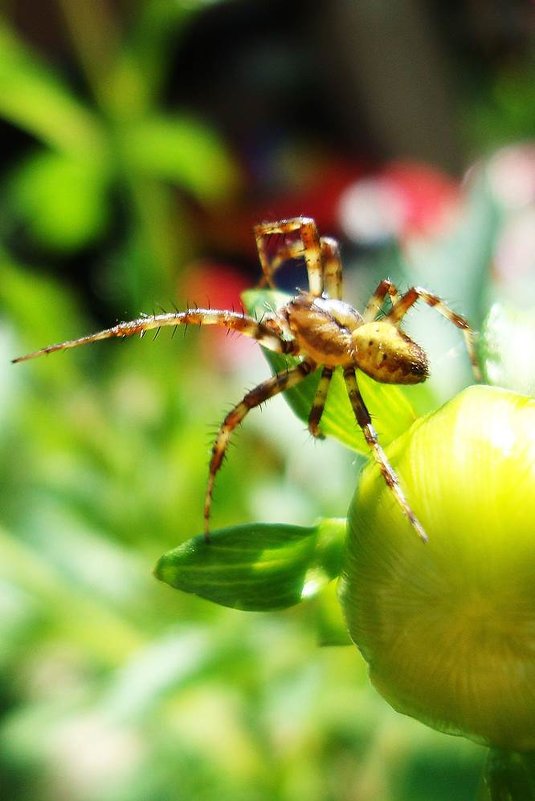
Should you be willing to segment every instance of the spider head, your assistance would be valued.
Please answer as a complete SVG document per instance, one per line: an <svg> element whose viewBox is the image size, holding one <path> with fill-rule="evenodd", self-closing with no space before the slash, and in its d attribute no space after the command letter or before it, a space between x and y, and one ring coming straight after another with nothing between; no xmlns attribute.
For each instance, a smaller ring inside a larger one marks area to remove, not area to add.
<svg viewBox="0 0 535 801"><path fill-rule="evenodd" d="M385 319L361 325L352 332L352 340L355 351L355 362L357 367L374 379L382 383L403 384L410 384L421 383L427 379L429 374L428 360L425 351L403 331L389 321Z"/></svg>

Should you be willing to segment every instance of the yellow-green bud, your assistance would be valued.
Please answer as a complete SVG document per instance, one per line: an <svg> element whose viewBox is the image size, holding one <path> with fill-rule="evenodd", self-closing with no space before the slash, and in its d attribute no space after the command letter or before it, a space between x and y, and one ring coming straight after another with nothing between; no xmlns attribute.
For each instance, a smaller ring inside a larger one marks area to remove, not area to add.
<svg viewBox="0 0 535 801"><path fill-rule="evenodd" d="M350 633L367 661L372 682L393 707L436 728L516 751L535 749L535 400L508 391L482 386L467 389L435 413L420 420L387 450L410 504L429 536L429 543L423 544L402 514L375 465L366 467L350 510L348 548L340 595Z"/></svg>

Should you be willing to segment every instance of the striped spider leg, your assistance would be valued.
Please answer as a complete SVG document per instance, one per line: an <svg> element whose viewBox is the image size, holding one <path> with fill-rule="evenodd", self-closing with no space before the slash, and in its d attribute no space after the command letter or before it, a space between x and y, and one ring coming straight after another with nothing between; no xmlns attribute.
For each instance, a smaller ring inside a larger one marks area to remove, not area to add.
<svg viewBox="0 0 535 801"><path fill-rule="evenodd" d="M278 394L298 384L319 367L321 373L309 416L308 427L313 436L321 436L319 427L334 371L341 368L354 415L392 496L422 540L427 540L427 535L408 503L396 474L382 449L357 383L357 369L382 383L411 384L425 381L429 374L426 352L400 328L406 313L419 299L434 308L462 332L475 375L479 377L473 333L465 319L454 312L439 298L421 287L413 287L402 295L388 279L381 281L362 313L342 300L342 267L336 240L319 236L314 220L304 217L290 219L259 224L254 229L263 276L262 283L274 287L274 274L286 260L303 259L307 270L309 289L300 292L277 311L258 320L248 315L223 310L197 309L141 317L90 335L49 346L14 360L16 362L114 337L128 337L166 326L191 325L215 325L251 337L266 348L281 354L300 358L297 364L272 376L247 393L224 418L213 443L204 506L204 532L208 540L213 490L217 473L222 465L231 435L251 410ZM268 243L271 237L276 237L277 249L271 258ZM387 297L391 308L384 317L378 318Z"/></svg>
<svg viewBox="0 0 535 801"><path fill-rule="evenodd" d="M302 258L306 263L310 294L320 297L324 294L329 298L342 299L342 267L339 250L338 242L330 237L319 237L314 219L300 217L282 221L257 224L254 229L257 247L263 275L259 285L275 288L274 277L275 273L285 262ZM279 243L275 253L271 256L267 247L267 240L276 234L285 236L298 232L299 238Z"/></svg>
<svg viewBox="0 0 535 801"><path fill-rule="evenodd" d="M197 308L183 311L141 316L135 320L118 323L112 327L89 335L44 347L38 350L13 359L12 364L29 360L58 351L70 349L110 338L124 338L136 335L143 337L146 332L169 326L175 328L181 325L214 325L251 337L270 350L284 354L291 354L295 351L292 341L283 338L283 331L277 319L272 315L267 315L260 321L243 313L223 310Z"/></svg>
<svg viewBox="0 0 535 801"><path fill-rule="evenodd" d="M465 319L454 312L439 298L421 287L410 288L403 296L389 279L382 280L361 314L342 300L342 270L337 243L333 240L318 236L314 222L308 217L258 225L255 231L265 282L272 287L274 272L289 258L304 258L309 278L309 291L300 294L278 312L284 316L302 354L322 369L308 421L309 430L315 436L321 436L319 427L334 370L341 366L355 418L393 496L422 540L427 541L427 535L408 503L398 479L379 442L357 382L357 368L362 370L379 382L409 384L425 381L428 376L427 354L401 329L402 320L409 309L420 299L435 309L462 331L475 377L480 380L473 333ZM275 234L289 234L299 229L300 239L282 245L271 261L267 258L266 237ZM391 304L390 313L383 319L377 319L388 296Z"/></svg>
<svg viewBox="0 0 535 801"><path fill-rule="evenodd" d="M300 217L287 220L257 224L254 230L263 276L262 283L274 287L274 274L286 261L303 258L306 266L311 296L321 298L327 290L339 299L342 289L342 271L337 242L329 238L319 237L315 223L311 218ZM215 477L223 462L228 444L233 431L243 420L249 411L281 392L299 383L316 369L316 363L303 352L296 350L296 354L304 356L303 360L294 367L276 374L253 389L227 414L216 435L212 450L204 509L205 536L208 537L211 506ZM310 414L309 427L314 436L321 436L315 421L317 410L323 409L332 372L331 368L324 366L317 393ZM285 237L278 245L276 252L271 256L266 243L274 235L281 235ZM290 332L283 308L279 313L283 322L283 330ZM287 241L286 236L297 233L298 239Z"/></svg>
<svg viewBox="0 0 535 801"><path fill-rule="evenodd" d="M111 338L123 338L136 335L142 336L148 331L170 326L174 328L180 325L214 325L249 336L265 347L275 352L290 355L296 351L293 340L284 338L281 325L275 317L266 315L261 322L245 314L228 311L198 308L184 311L143 316L131 321L118 323L112 327L93 334L51 345L12 360L15 364L55 352L69 349ZM305 376L306 365L302 369L281 374L278 382L270 379L247 394L233 416L229 415L225 419L232 423L231 430L239 423L247 411L277 393L294 384L299 376ZM205 538L209 539L209 524L211 500L215 475L221 464L228 439L219 437L217 449L214 443L205 503ZM220 442L224 442L222 452Z"/></svg>
<svg viewBox="0 0 535 801"><path fill-rule="evenodd" d="M330 237L320 237L314 219L305 217L299 217L280 221L257 224L254 229L258 252L264 279L259 283L275 289L274 278L275 273L287 260L304 259L307 271L310 295L314 297L325 297L337 300L342 300L343 286L342 265L337 241ZM324 364L309 417L308 426L311 435L317 438L324 438L319 427L334 369ZM298 238L290 241L286 239L279 243L275 253L270 256L267 245L268 239L274 235L286 235L298 233Z"/></svg>

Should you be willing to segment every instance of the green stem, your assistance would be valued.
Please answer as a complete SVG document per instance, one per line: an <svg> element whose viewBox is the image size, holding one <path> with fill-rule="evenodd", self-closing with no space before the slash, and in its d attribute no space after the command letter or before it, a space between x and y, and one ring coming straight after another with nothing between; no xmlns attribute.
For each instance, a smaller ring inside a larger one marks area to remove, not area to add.
<svg viewBox="0 0 535 801"><path fill-rule="evenodd" d="M110 5L106 0L94 0L90 4L83 0L57 0L62 11L68 30L89 84L97 100L102 108L108 108L108 86L117 56L120 40L117 21Z"/></svg>
<svg viewBox="0 0 535 801"><path fill-rule="evenodd" d="M535 753L521 753L505 751L498 749L490 749L484 772L480 797L480 801L535 801Z"/></svg>

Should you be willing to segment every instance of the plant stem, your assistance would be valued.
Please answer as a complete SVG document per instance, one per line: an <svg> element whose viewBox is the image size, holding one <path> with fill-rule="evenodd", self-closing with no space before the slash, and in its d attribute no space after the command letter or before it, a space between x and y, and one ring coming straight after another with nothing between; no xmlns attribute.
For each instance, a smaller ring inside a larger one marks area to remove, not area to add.
<svg viewBox="0 0 535 801"><path fill-rule="evenodd" d="M488 756L480 790L480 801L535 801L535 753L521 753L505 751L498 749L491 749Z"/></svg>
<svg viewBox="0 0 535 801"><path fill-rule="evenodd" d="M80 0L58 0L72 41L75 47L87 79L94 95L102 108L107 108L110 75L117 57L119 42L119 32L116 18L106 0L94 0L90 3Z"/></svg>

